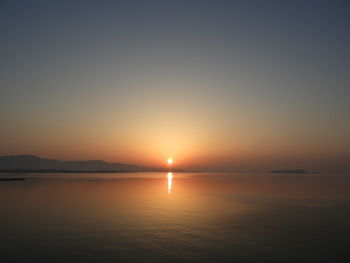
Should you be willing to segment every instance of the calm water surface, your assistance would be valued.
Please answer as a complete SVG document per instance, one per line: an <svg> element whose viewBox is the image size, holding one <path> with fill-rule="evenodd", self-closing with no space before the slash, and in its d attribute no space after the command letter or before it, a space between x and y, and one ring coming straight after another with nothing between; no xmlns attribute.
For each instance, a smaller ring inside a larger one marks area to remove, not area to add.
<svg viewBox="0 0 350 263"><path fill-rule="evenodd" d="M42 174L0 175L0 177L27 177L26 181L0 181L0 262L205 262L349 262L350 226L350 176L328 175L300 175L296 176L221 174L136 173L138 174Z"/></svg>

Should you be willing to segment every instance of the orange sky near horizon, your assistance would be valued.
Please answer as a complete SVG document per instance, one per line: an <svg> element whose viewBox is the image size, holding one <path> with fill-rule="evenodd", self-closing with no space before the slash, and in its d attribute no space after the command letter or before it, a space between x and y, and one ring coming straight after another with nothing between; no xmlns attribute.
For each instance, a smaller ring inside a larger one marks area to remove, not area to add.
<svg viewBox="0 0 350 263"><path fill-rule="evenodd" d="M14 154L33 154L43 157L64 160L82 160L101 159L106 161L128 163L165 168L167 157L172 156L175 168L223 171L266 171L279 168L298 168L318 170L336 170L343 166L348 156L346 140L339 140L338 144L331 137L328 144L326 134L315 136L312 133L306 137L306 133L290 129L284 132L280 128L278 134L274 133L257 122L248 123L244 118L231 123L216 116L211 116L207 121L203 118L194 118L194 113L178 113L162 111L158 113L147 114L148 106L139 110L145 114L134 115L131 121L123 120L123 126L106 118L104 123L97 115L94 120L91 115L87 115L87 119L80 118L79 124L69 123L57 124L54 119L48 126L49 121L40 119L16 125L6 126L3 146L0 150L1 155ZM19 132L24 130L28 132L19 136ZM97 122L99 125L90 125Z"/></svg>

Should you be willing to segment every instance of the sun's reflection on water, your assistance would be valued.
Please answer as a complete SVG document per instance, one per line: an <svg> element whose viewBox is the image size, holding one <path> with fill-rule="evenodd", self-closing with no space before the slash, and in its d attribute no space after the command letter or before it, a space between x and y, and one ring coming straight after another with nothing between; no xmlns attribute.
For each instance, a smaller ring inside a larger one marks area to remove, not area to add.
<svg viewBox="0 0 350 263"><path fill-rule="evenodd" d="M168 194L171 194L172 186L172 180L173 176L172 172L168 172L167 176L168 180Z"/></svg>

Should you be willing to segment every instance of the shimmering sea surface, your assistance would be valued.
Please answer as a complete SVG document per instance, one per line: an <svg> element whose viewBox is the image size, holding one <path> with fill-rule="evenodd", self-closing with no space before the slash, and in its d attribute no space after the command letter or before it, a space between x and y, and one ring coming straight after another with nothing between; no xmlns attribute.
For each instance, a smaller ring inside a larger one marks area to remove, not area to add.
<svg viewBox="0 0 350 263"><path fill-rule="evenodd" d="M345 262L350 262L350 175L332 175L328 174L310 175L232 174L196 174L176 173L88 174L0 174L0 178L25 177L24 181L0 181L0 262L163 262Z"/></svg>

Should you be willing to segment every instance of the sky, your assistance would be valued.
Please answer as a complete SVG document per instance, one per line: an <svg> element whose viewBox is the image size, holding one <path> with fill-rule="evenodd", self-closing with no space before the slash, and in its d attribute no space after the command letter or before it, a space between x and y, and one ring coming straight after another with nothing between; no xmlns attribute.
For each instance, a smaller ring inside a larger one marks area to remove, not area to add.
<svg viewBox="0 0 350 263"><path fill-rule="evenodd" d="M325 171L350 172L350 5L348 1L190 1L78 1L0 1L0 155L29 154L64 160L83 160L96 159L152 166L163 166L170 155L176 167L209 171L267 171L271 169L299 168Z"/></svg>

